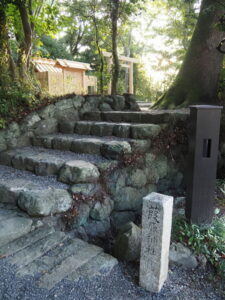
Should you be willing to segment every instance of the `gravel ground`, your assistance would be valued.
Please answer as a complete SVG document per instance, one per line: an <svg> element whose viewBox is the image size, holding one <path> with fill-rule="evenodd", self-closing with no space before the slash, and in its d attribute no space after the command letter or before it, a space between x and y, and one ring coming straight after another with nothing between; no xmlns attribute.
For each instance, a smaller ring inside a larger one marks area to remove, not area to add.
<svg viewBox="0 0 225 300"><path fill-rule="evenodd" d="M81 279L76 283L66 280L62 281L50 291L43 289L37 288L37 282L39 278L38 274L33 277L28 276L16 278L14 274L16 269L7 263L3 258L0 262L0 300L41 300L45 299L74 300L82 300L91 299L102 300L100 299L109 300L147 299L158 300L202 300L206 299L219 300L225 299L207 280L207 272L201 270L189 271L185 271L177 267L170 270L168 280L159 294L152 294L137 286L137 266L125 265L121 263L112 270L111 274L104 276L99 276L89 280Z"/></svg>
<svg viewBox="0 0 225 300"><path fill-rule="evenodd" d="M0 165L0 183L4 181L5 182L12 180L18 179L22 179L28 182L31 182L38 186L36 187L40 187L40 189L51 187L64 189L68 189L68 185L62 183L57 181L57 177L55 176L38 176L30 172L21 170L15 169L11 167Z"/></svg>

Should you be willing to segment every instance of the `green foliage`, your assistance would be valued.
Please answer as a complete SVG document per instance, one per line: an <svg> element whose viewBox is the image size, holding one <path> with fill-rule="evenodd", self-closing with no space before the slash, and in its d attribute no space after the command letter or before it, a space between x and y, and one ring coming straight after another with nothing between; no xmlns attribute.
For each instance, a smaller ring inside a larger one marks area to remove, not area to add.
<svg viewBox="0 0 225 300"><path fill-rule="evenodd" d="M21 82L16 82L6 85L0 86L0 128L4 128L7 123L18 118L22 114L31 110L35 109L38 105L39 101L36 95L40 94L40 90L37 84L30 83L30 84L25 83Z"/></svg>
<svg viewBox="0 0 225 300"><path fill-rule="evenodd" d="M225 63L220 73L219 81L218 86L218 96L221 103L224 103L225 99L225 67L224 69L225 65Z"/></svg>
<svg viewBox="0 0 225 300"><path fill-rule="evenodd" d="M44 35L43 35L41 39L42 45L39 47L38 54L42 57L50 58L55 59L59 58L64 59L72 60L73 59L72 55L68 52L65 45L63 41L63 39L55 39L50 36Z"/></svg>
<svg viewBox="0 0 225 300"><path fill-rule="evenodd" d="M41 91L38 83L34 78L34 74L30 65L31 57L37 54L42 44L40 38L44 35L52 36L58 32L63 23L62 15L60 12L61 1L26 0L20 1L8 0L0 3L0 12L2 12L0 20L1 33L0 36L0 48L4 48L4 52L0 50L0 67L1 71L0 78L0 127L4 127L9 120L13 120L35 108L39 103L38 97L40 98ZM58 51L63 52L57 45ZM1 10L3 6L4 4L4 10Z"/></svg>
<svg viewBox="0 0 225 300"><path fill-rule="evenodd" d="M164 93L172 83L179 69L189 45L195 25L197 20L198 12L195 5L197 1L193 0L188 1L180 0L173 0L169 1L165 0L155 0L154 2L148 3L142 17L145 22L140 33L142 36L141 41L143 41L142 48L140 53L144 59L148 65L149 73L151 77L151 84L153 88L159 92Z"/></svg>
<svg viewBox="0 0 225 300"><path fill-rule="evenodd" d="M157 91L153 85L152 86L151 78L148 77L144 68L143 67L143 66L138 65L136 68L134 79L135 93L136 96L143 101L150 102L156 100L160 95L160 91Z"/></svg>
<svg viewBox="0 0 225 300"><path fill-rule="evenodd" d="M225 266L224 262L225 254L225 217L217 218L219 217L214 218L212 224L208 227L200 226L193 224L188 224L184 218L179 217L174 219L173 226L172 237L173 239L182 243L192 249L196 255L204 255L211 264L215 266L221 276L225 277Z"/></svg>

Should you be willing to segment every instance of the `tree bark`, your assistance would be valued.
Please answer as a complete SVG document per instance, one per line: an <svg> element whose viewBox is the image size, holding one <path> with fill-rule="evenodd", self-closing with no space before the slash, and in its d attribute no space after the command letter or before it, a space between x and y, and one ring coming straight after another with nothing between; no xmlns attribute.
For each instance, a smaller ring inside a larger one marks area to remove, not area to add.
<svg viewBox="0 0 225 300"><path fill-rule="evenodd" d="M111 94L113 95L117 94L117 86L119 77L120 67L118 55L117 44L118 30L118 26L119 10L120 0L110 0L111 2L111 12L112 32L112 48L113 66L112 79L111 90Z"/></svg>
<svg viewBox="0 0 225 300"><path fill-rule="evenodd" d="M9 37L7 25L6 13L5 13L7 5L2 3L1 5L0 3L0 72L1 76L0 83L4 84L6 84L2 82L7 76L11 76L14 81L16 78L16 69L9 44Z"/></svg>
<svg viewBox="0 0 225 300"><path fill-rule="evenodd" d="M84 31L85 31L80 24L78 31L74 30L75 31L71 34L70 41L70 51L71 55L75 57L78 54L79 50L79 45L82 40L84 35Z"/></svg>
<svg viewBox="0 0 225 300"><path fill-rule="evenodd" d="M7 44L9 57L9 68L13 81L16 81L18 79L17 74L17 70L15 62L13 58L12 49L11 51L10 45L8 40Z"/></svg>
<svg viewBox="0 0 225 300"><path fill-rule="evenodd" d="M103 95L104 89L104 80L103 76L104 68L104 61L103 54L101 48L99 44L99 34L98 27L95 16L93 18L93 22L95 29L95 41L99 57L100 61L100 70L99 68L100 74L100 94Z"/></svg>
<svg viewBox="0 0 225 300"><path fill-rule="evenodd" d="M224 8L219 1L211 0L203 0L199 16L193 35L192 39L185 58L180 70L174 82L170 88L156 104L155 107L171 108L180 107L186 107L193 104L215 104L216 98L217 85L221 68L222 67L223 55L216 49L224 34L216 27L216 25L221 17L225 12Z"/></svg>
<svg viewBox="0 0 225 300"><path fill-rule="evenodd" d="M132 36L132 30L131 28L128 34L128 40L126 41L125 42L123 46L124 46L124 55L127 57L132 57L133 55L131 48ZM126 93L129 93L129 70L127 67L125 70L125 81L126 89Z"/></svg>
<svg viewBox="0 0 225 300"><path fill-rule="evenodd" d="M24 35L24 39L21 44L20 46L20 50L18 62L20 68L21 76L24 77L27 73L27 71L29 67L30 59L32 48L32 27L30 22L29 21L29 17L26 5L26 0L19 0L17 3L17 7L18 7L22 24Z"/></svg>
<svg viewBox="0 0 225 300"><path fill-rule="evenodd" d="M6 17L4 4L3 6L1 3L0 8L0 69L1 75L6 74L8 67L9 56L7 43L8 39L8 34L6 22ZM0 82L1 84L1 80Z"/></svg>

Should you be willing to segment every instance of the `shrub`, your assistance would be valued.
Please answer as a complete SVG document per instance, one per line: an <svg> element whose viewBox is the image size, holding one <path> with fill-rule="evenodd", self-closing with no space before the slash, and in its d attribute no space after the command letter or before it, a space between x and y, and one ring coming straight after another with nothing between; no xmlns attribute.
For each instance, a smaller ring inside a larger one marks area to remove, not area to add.
<svg viewBox="0 0 225 300"><path fill-rule="evenodd" d="M21 115L25 112L29 112L37 107L40 101L37 96L40 92L39 86L33 83L35 82L27 83L19 82L19 81L17 82L10 82L12 83L7 82L3 85L4 84L0 85L0 129L5 127L10 121L17 119L19 115Z"/></svg>
<svg viewBox="0 0 225 300"><path fill-rule="evenodd" d="M188 224L186 220L182 217L178 217L174 219L173 225L172 238L177 241L178 241L192 249L195 254L198 255L203 254L207 259L207 261L211 263L217 270L219 274L223 277L225 277L225 260L224 262L225 254L225 217L217 218L219 217L215 217L211 225L207 227L205 226L199 226L195 224Z"/></svg>

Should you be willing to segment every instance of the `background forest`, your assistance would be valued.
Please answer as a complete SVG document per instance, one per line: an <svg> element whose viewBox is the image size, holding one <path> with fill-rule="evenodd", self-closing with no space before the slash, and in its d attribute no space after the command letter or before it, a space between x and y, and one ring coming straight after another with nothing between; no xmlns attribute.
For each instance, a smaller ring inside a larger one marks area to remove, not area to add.
<svg viewBox="0 0 225 300"><path fill-rule="evenodd" d="M152 1L138 0L2 0L0 6L0 126L4 127L9 119L33 109L48 100L42 100L47 96L40 88L39 83L35 80L33 68L31 61L32 57L62 58L90 63L93 69L92 74L98 77L98 93L106 95L108 82L112 79L112 94L121 94L127 92L128 75L126 69L120 67L118 55L138 58L140 63L134 65L134 93L138 99L151 102L164 97L168 89L174 81L186 54L199 16L201 1L197 0L158 0ZM223 18L224 8L222 1L203 0L201 12L206 15L207 12L216 15L215 10L219 11L218 18L217 31L223 32L225 22ZM109 72L103 53L105 51L111 52L113 56L113 70ZM224 78L222 73L218 92L222 100Z"/></svg>

